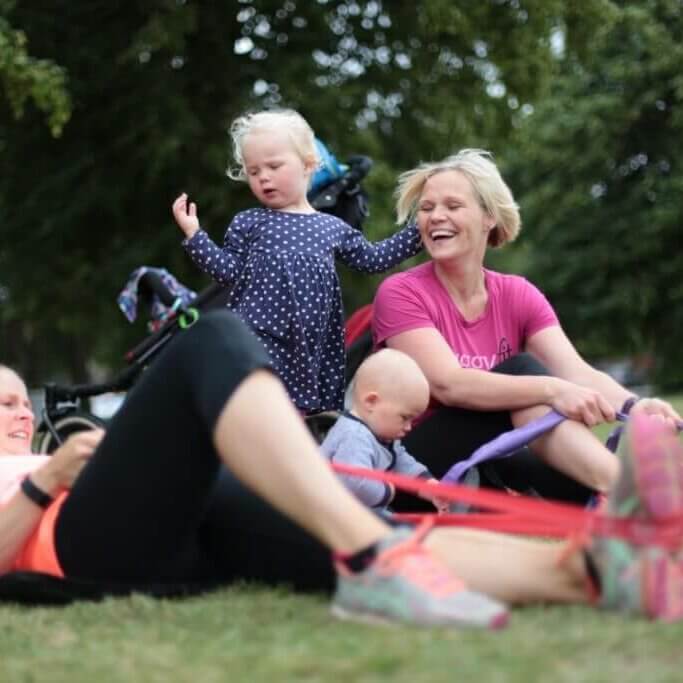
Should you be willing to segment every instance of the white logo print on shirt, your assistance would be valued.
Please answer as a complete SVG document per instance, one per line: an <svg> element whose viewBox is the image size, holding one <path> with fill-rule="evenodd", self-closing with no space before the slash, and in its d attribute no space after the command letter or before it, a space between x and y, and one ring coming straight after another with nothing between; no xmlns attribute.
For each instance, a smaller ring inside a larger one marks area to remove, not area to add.
<svg viewBox="0 0 683 683"><path fill-rule="evenodd" d="M489 356L466 354L460 354L456 353L456 358L462 368L471 368L485 370L489 370L496 364L497 358L497 354L492 354Z"/></svg>
<svg viewBox="0 0 683 683"><path fill-rule="evenodd" d="M498 352L489 356L481 354L456 353L456 358L462 368L471 368L484 370L488 370L511 357L512 353L512 348L506 338L502 337L499 342L498 347Z"/></svg>

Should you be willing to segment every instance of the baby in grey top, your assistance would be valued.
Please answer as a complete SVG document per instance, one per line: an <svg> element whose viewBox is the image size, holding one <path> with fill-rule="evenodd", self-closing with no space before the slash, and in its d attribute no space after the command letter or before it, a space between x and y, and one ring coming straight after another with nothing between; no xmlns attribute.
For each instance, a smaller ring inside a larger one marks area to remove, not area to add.
<svg viewBox="0 0 683 683"><path fill-rule="evenodd" d="M412 421L426 409L429 399L429 385L418 365L408 356L393 349L382 349L365 360L357 371L352 389L350 410L342 415L328 433L321 447L323 452L331 461L375 470L390 471L436 481L426 467L409 454L400 441L411 429ZM343 481L362 502L375 509L387 509L394 497L396 491L391 484L340 474ZM447 502L429 497L439 510L447 510Z"/></svg>

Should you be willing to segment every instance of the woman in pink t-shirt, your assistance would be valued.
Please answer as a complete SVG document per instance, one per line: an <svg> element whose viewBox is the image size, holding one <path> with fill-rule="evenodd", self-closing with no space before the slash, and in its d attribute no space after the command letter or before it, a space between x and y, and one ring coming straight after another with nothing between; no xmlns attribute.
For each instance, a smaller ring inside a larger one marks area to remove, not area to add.
<svg viewBox="0 0 683 683"><path fill-rule="evenodd" d="M590 431L591 426L614 420L617 409L628 410L638 398L607 375L591 367L580 355L564 333L549 302L538 289L522 277L500 274L483 267L487 247L498 247L515 239L521 226L517 204L487 151L466 149L440 162L422 165L400 176L397 206L399 223L415 218L430 262L387 278L380 287L374 303L373 331L375 343L403 351L416 360L431 383L432 407L405 440L406 447L437 476L443 475L454 462L468 457L480 445L553 409L571 418L530 445L530 452L483 467L484 484L525 490L531 488L546 496L584 502L593 492L607 492L617 479L619 462ZM643 409L671 420L681 419L669 403L656 399L641 399Z"/></svg>

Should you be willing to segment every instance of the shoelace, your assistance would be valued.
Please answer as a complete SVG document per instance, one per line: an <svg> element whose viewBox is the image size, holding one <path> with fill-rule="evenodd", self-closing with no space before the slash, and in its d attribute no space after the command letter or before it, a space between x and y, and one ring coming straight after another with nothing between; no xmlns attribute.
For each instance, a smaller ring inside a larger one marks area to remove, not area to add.
<svg viewBox="0 0 683 683"><path fill-rule="evenodd" d="M432 520L420 525L413 535L405 541L380 553L376 559L376 568L378 572L388 576L399 574L412 583L437 596L443 597L465 590L465 584L457 577L422 545L423 538L433 525Z"/></svg>

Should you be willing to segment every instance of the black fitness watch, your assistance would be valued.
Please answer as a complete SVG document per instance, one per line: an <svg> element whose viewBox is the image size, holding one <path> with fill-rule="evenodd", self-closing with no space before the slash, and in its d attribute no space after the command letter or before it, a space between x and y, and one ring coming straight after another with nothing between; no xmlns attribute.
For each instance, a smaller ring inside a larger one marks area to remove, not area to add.
<svg viewBox="0 0 683 683"><path fill-rule="evenodd" d="M48 507L53 502L54 498L45 492L33 483L28 474L22 481L21 486L21 490L27 498L40 507L44 509Z"/></svg>

